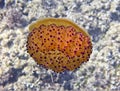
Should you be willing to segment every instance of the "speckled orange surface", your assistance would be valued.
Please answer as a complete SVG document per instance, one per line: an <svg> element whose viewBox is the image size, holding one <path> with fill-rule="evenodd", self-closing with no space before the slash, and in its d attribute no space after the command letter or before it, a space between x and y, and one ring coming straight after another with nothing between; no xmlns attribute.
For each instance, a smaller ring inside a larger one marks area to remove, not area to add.
<svg viewBox="0 0 120 91"><path fill-rule="evenodd" d="M66 19L48 18L45 19L36 21L35 23L31 24L29 28L30 30L29 37L28 35L27 48L28 52L34 59L37 63L43 66L48 69L51 69L56 72L62 72L66 70L70 70L71 71L77 68L81 65L81 63L88 61L89 58L92 51L92 44L89 35L81 28L72 22Z"/></svg>

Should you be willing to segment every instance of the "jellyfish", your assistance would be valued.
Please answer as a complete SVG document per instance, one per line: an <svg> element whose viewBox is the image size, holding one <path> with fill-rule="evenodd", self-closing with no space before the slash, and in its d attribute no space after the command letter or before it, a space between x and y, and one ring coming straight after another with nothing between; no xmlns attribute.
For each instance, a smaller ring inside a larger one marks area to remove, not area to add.
<svg viewBox="0 0 120 91"><path fill-rule="evenodd" d="M92 52L92 43L89 34L82 28L77 25L71 21L66 19L60 18L45 18L47 19L38 20L30 25L29 28L30 32L28 36L27 43L27 50L31 57L40 65L48 69L50 69L58 73L66 71L66 70L71 71L75 70L75 69L79 68L82 63L88 61Z"/></svg>

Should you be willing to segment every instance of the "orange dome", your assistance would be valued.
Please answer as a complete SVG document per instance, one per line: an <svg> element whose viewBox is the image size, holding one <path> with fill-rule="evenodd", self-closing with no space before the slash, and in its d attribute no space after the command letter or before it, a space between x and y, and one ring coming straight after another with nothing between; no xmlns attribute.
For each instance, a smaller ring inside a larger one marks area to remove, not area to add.
<svg viewBox="0 0 120 91"><path fill-rule="evenodd" d="M30 25L29 30L30 28L30 33L28 37L27 46L28 53L32 56L37 63L49 69L51 69L56 72L61 72L67 70L71 70L71 71L79 67L81 64L82 63L88 60L92 51L92 44L89 35L81 28L72 22L65 19L49 18L45 18L47 19L40 20Z"/></svg>

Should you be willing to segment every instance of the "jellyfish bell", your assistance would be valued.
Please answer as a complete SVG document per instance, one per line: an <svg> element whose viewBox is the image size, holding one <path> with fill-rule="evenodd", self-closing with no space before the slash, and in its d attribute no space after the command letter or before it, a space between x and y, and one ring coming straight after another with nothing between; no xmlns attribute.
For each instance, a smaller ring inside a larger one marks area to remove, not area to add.
<svg viewBox="0 0 120 91"><path fill-rule="evenodd" d="M66 70L72 71L79 67L84 62L88 61L92 52L92 43L89 35L85 30L74 23L73 22L66 19L58 18L45 18L47 19L38 20L30 25L29 28L30 32L28 36L27 45L27 50L28 52L38 64L43 66L48 69L51 69L56 72L62 72Z"/></svg>

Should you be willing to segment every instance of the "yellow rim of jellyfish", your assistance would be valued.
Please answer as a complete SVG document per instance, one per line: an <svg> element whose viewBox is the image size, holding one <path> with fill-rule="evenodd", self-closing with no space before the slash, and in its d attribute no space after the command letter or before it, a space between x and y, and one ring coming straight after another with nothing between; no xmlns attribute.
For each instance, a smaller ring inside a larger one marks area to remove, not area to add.
<svg viewBox="0 0 120 91"><path fill-rule="evenodd" d="M73 26L76 30L77 32L81 32L82 33L86 36L89 36L90 38L89 34L84 30L86 29L84 29L80 26L77 25L73 22L67 19L59 18L43 18L45 19L41 19L36 21L29 26L29 30L31 31L35 28L37 28L41 25L43 24L46 25L55 24L59 26L63 25L64 26Z"/></svg>

